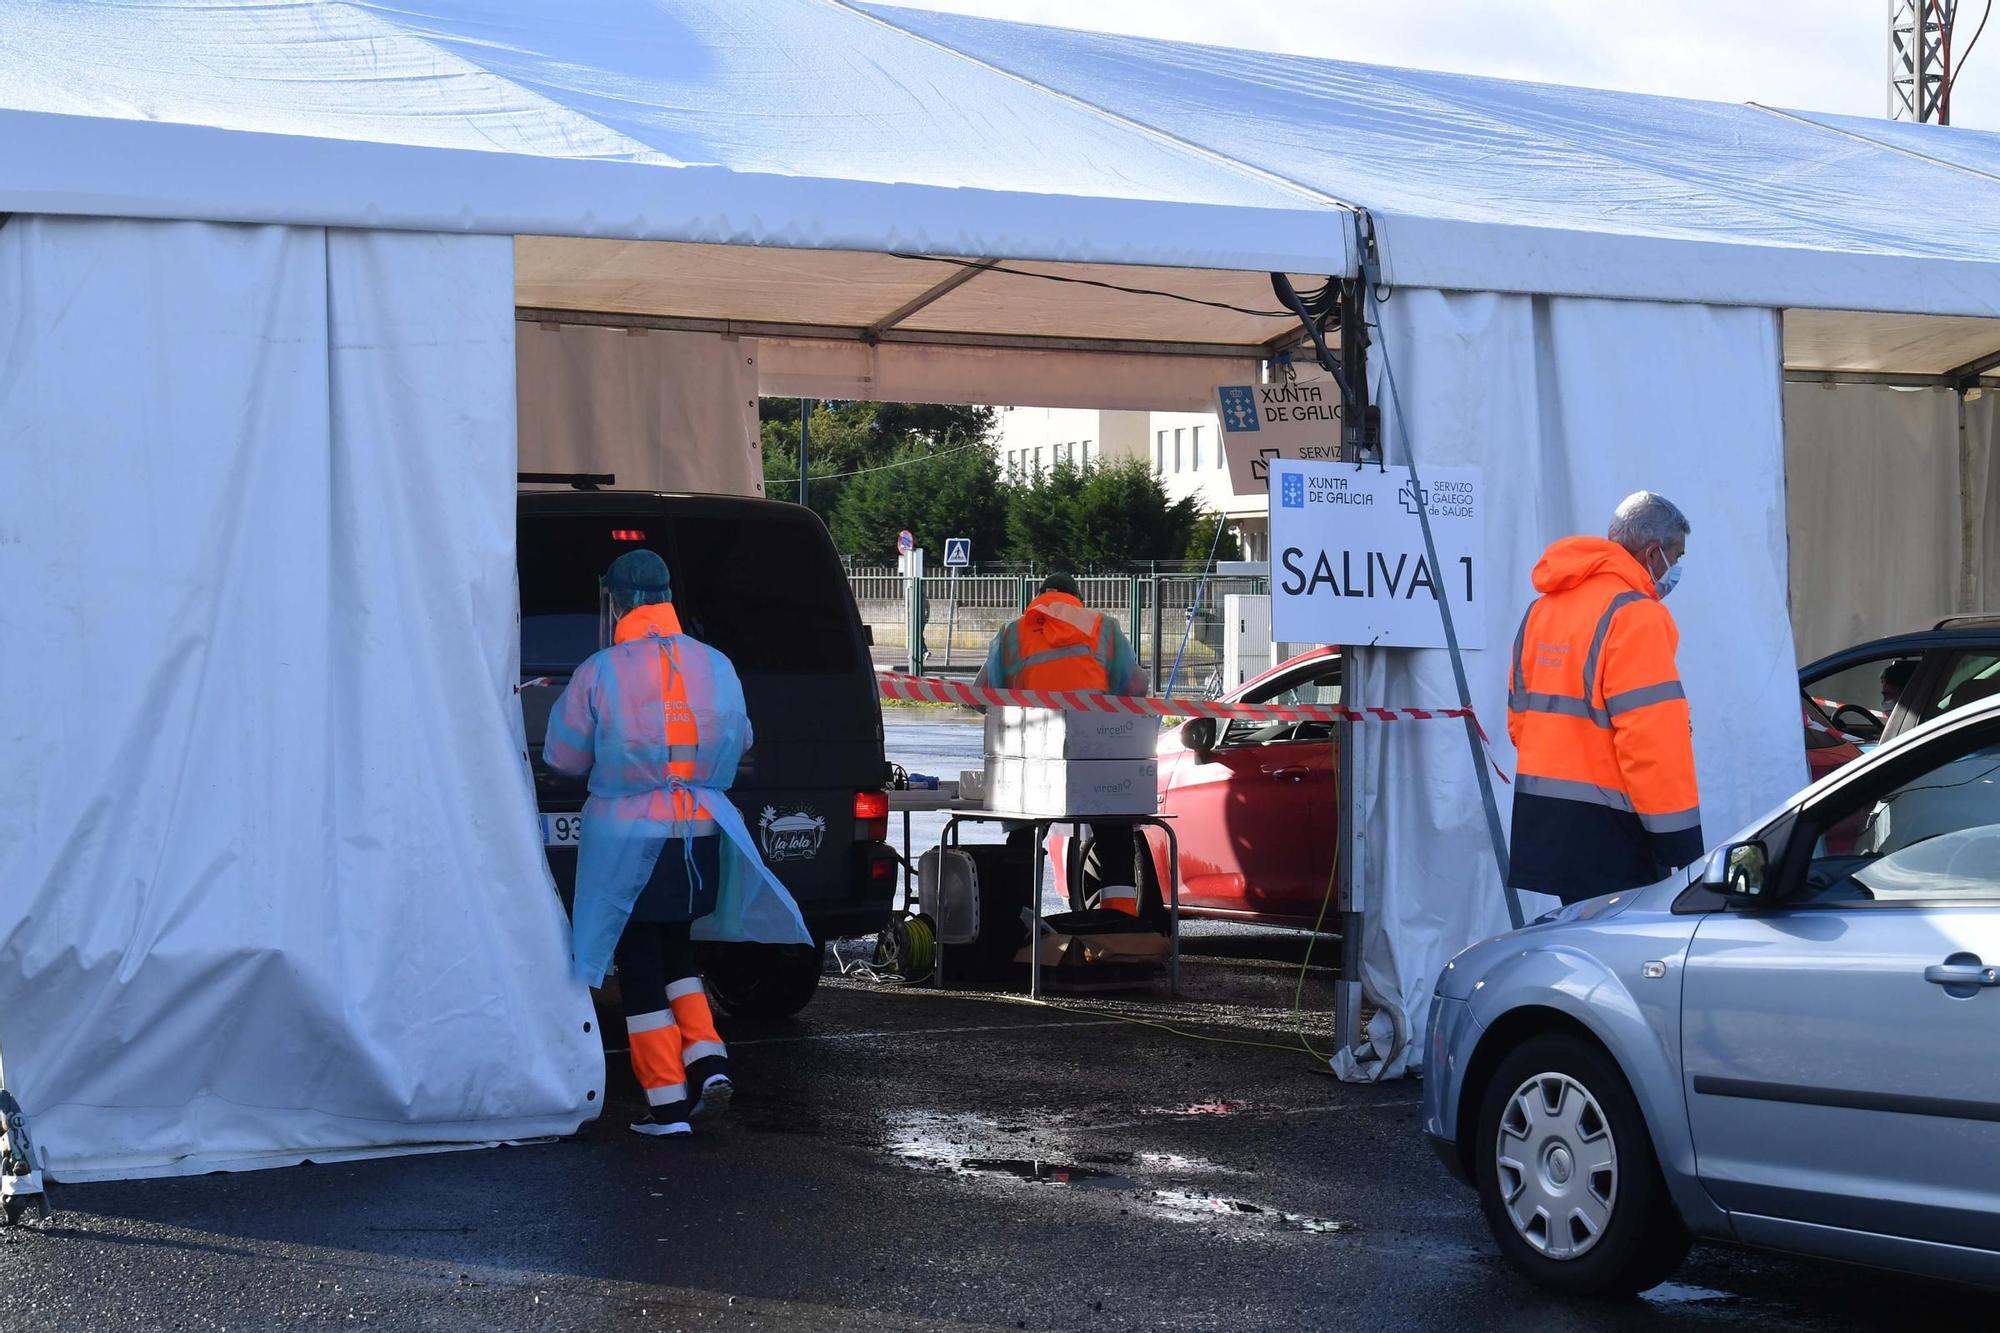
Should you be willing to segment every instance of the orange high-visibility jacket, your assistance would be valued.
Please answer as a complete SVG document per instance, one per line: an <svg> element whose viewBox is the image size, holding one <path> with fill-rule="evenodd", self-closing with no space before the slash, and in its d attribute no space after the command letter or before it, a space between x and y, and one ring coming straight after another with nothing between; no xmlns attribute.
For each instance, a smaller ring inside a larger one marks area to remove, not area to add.
<svg viewBox="0 0 2000 1333"><path fill-rule="evenodd" d="M1625 549L1603 538L1572 537L1550 546L1532 573L1540 597L1528 611L1515 642L1510 669L1508 726L1518 752L1510 875L1512 885L1573 901L1652 883L1697 859L1704 851L1688 703L1676 668L1677 629L1646 570Z"/></svg>
<svg viewBox="0 0 2000 1333"><path fill-rule="evenodd" d="M1110 618L1084 608L1077 597L1049 591L1038 596L1020 618L1007 625L995 639L978 683L1004 688L1058 691L1109 691L1143 693L1136 658L1120 627Z"/></svg>

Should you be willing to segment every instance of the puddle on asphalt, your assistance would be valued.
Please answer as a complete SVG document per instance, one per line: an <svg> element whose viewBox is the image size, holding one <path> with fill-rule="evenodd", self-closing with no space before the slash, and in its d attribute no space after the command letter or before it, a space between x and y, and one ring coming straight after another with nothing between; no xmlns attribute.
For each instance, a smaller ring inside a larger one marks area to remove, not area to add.
<svg viewBox="0 0 2000 1333"><path fill-rule="evenodd" d="M1338 1234L1358 1230L1356 1223L1291 1213L1237 1199L1219 1197L1197 1192L1154 1190L1150 1196L1163 1215L1184 1221L1209 1221L1219 1217L1252 1220L1280 1229L1319 1234Z"/></svg>
<svg viewBox="0 0 2000 1333"><path fill-rule="evenodd" d="M914 1111L894 1124L888 1151L908 1167L968 1179L986 1179L1075 1188L1109 1190L1129 1194L1144 1212L1184 1223L1295 1231L1313 1234L1337 1234L1357 1229L1353 1222L1314 1217L1189 1188L1153 1188L1155 1182L1181 1187L1192 1183L1186 1178L1241 1174L1218 1164L1173 1153L1126 1150L1015 1156L1001 1155L992 1150L1026 1147L1027 1126L1000 1125L977 1116ZM1034 1135L1037 1149L1046 1138L1062 1139L1062 1134Z"/></svg>
<svg viewBox="0 0 2000 1333"><path fill-rule="evenodd" d="M1728 1301L1737 1299L1728 1293L1703 1287L1669 1282L1651 1289L1641 1295L1641 1299L1649 1303L1668 1305L1678 1305L1701 1302Z"/></svg>
<svg viewBox="0 0 2000 1333"><path fill-rule="evenodd" d="M1143 1114L1174 1116L1219 1116L1232 1114L1248 1109L1249 1103L1222 1099L1180 1107L1161 1107L1149 1108Z"/></svg>
<svg viewBox="0 0 2000 1333"><path fill-rule="evenodd" d="M1105 1169L1071 1163L1026 1159L980 1158L964 1158L934 1164L964 1176L994 1176L1044 1184L1133 1186L1134 1182Z"/></svg>

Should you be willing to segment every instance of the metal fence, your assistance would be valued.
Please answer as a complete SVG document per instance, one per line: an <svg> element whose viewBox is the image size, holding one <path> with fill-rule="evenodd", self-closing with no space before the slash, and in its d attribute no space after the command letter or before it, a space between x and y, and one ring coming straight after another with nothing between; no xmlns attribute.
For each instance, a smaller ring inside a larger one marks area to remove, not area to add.
<svg viewBox="0 0 2000 1333"><path fill-rule="evenodd" d="M1269 591L1266 578L1235 575L1203 577L1198 571L1081 576L1077 579L1085 606L1118 619L1158 690L1165 687L1179 660L1174 694L1212 698L1220 689L1227 627L1224 616L1225 597L1232 594L1263 595ZM923 581L926 604L925 635L932 666L952 660L963 666L979 644L1030 602L1040 585L1040 577L1028 574L962 573L955 581L947 574L927 574ZM889 568L852 568L848 577L857 603L870 622L894 622L904 606L906 579ZM945 652L945 637L953 626L955 659Z"/></svg>

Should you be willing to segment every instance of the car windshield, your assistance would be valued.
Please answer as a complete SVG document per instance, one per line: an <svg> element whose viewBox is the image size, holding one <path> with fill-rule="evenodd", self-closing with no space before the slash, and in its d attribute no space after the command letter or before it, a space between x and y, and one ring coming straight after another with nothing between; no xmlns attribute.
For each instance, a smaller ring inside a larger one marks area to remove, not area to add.
<svg viewBox="0 0 2000 1333"><path fill-rule="evenodd" d="M601 646L599 580L615 556L640 546L657 551L669 562L675 604L687 632L725 653L740 674L839 675L862 669L850 592L829 543L810 514L774 504L746 519L745 513L675 515L523 515L518 533L523 674L566 674Z"/></svg>

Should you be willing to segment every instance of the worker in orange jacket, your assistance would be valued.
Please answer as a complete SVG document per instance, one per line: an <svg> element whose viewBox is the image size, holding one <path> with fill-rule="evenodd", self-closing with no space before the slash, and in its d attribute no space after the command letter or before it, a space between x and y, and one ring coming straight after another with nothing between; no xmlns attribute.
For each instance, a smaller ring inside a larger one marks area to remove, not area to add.
<svg viewBox="0 0 2000 1333"><path fill-rule="evenodd" d="M1137 696L1149 694L1148 683L1132 646L1116 620L1084 608L1077 580L1063 573L1049 576L1025 612L996 635L975 684L1006 689L1109 692ZM1136 916L1140 911L1131 828L1125 824L1091 826L1100 883L1097 905Z"/></svg>
<svg viewBox="0 0 2000 1333"><path fill-rule="evenodd" d="M1642 490L1618 505L1607 538L1570 537L1551 544L1533 571L1534 588L1543 595L1530 607L1514 644L1509 686L1508 729L1518 753L1509 880L1516 888L1553 894L1568 903L1655 882L1698 859L1704 850L1689 709L1676 664L1678 630L1663 600L1679 581L1690 522L1663 496Z"/></svg>

